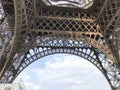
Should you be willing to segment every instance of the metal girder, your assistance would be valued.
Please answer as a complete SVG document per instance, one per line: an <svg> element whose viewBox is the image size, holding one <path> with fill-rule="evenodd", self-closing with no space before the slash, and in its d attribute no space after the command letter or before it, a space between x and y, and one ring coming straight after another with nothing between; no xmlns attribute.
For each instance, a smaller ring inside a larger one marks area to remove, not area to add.
<svg viewBox="0 0 120 90"><path fill-rule="evenodd" d="M106 40L107 45L108 43L109 48L112 52L113 54L116 58L119 65L120 65L120 61L118 53L117 49L118 50L117 48L116 50L117 43L115 46L115 43L113 39L114 37L114 33L116 32L116 28L114 27L117 27L118 26L119 27L118 25L116 26L116 22L117 23L119 19L118 19L120 16L120 1L118 0L113 0L115 1L111 0L106 0L103 7L102 8L100 14L99 12L98 20L99 24L101 27L103 31L104 32L102 32ZM116 33L120 34L119 32Z"/></svg>
<svg viewBox="0 0 120 90"><path fill-rule="evenodd" d="M0 2L0 64L1 62L0 67L0 69L1 71L6 62L7 58L9 58L10 52L11 47L14 36L13 37L14 31L14 8L13 1L8 0L10 1L2 0Z"/></svg>
<svg viewBox="0 0 120 90"><path fill-rule="evenodd" d="M1 82L5 82L4 83L8 82L12 82L26 67L35 61L43 57L53 54L62 53L73 54L81 57L84 58L89 61L99 69L103 74L106 78L112 89L113 90L119 90L120 86L120 74L115 65L111 60L106 57L103 53L98 51L98 50L91 46L85 43L73 40L62 39L58 39L58 38L51 41L50 39L48 42L47 42L39 44L33 48L31 48L27 53L26 51L26 55L20 56L19 55L13 63L13 66L10 67L11 69L5 73L3 79L2 77Z"/></svg>
<svg viewBox="0 0 120 90"><path fill-rule="evenodd" d="M0 33L1 31L0 37L1 41L0 42L0 63L1 61L0 68L0 82L12 82L19 74L25 68L34 61L44 56L57 53L65 53L74 54L82 57L88 60L92 63L104 74L110 85L112 90L119 90L120 88L120 61L120 34L120 22L119 24L120 18L120 0L94 0L93 6L86 9L72 7L68 6L68 7L48 6L41 0L1 0L0 7L1 16L0 17ZM3 35L2 33L6 33L6 32L10 34ZM36 48L37 52L33 50ZM4 58L4 56L8 56ZM92 54L90 53L95 52ZM40 55L38 56L35 55Z"/></svg>

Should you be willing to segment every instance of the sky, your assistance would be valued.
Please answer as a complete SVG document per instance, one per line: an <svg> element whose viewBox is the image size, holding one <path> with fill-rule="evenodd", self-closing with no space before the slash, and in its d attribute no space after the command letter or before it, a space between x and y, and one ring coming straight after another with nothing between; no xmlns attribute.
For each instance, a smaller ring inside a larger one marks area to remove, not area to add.
<svg viewBox="0 0 120 90"><path fill-rule="evenodd" d="M36 61L30 65L16 78L15 83L17 82L18 83L22 81L24 82L25 90L110 90L110 87L108 83L102 73L92 64L88 61L80 57L74 55L66 54L57 54L53 55L47 56Z"/></svg>

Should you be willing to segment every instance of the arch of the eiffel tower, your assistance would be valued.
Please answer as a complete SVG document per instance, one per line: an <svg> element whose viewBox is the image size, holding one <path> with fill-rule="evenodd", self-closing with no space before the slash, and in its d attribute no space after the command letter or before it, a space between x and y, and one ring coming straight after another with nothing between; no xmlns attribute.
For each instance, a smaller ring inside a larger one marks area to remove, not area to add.
<svg viewBox="0 0 120 90"><path fill-rule="evenodd" d="M112 90L120 90L120 0L0 0L0 83L9 83L13 82L18 75L29 65L35 61L39 59L48 55L54 54L61 53L73 54L84 58L89 61L97 67L105 77L109 84Z"/></svg>

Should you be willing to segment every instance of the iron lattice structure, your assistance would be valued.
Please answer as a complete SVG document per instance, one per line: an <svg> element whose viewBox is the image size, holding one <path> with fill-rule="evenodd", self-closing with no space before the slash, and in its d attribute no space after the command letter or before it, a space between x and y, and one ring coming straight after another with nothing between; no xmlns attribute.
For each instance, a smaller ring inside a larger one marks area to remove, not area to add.
<svg viewBox="0 0 120 90"><path fill-rule="evenodd" d="M70 0L0 0L0 83L8 83L13 82L18 75L29 65L33 62L45 56L58 53L64 53L73 54L82 57L86 59L96 66L103 74L106 78L111 87L112 90L120 90L120 0L84 0L83 6L80 6L81 2ZM54 2L54 5L51 3Z"/></svg>

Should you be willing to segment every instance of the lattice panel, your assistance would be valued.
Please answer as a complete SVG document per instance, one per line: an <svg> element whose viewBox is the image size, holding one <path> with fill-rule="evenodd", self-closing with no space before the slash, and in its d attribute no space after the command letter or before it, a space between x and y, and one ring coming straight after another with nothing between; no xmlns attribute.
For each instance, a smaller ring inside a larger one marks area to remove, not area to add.
<svg viewBox="0 0 120 90"><path fill-rule="evenodd" d="M114 33L113 34L112 42L114 42L112 45L114 46L114 49L113 48L114 51L116 56L117 56L118 60L120 60L120 15L117 20L114 28ZM120 14L120 11L119 11ZM118 62L119 62L119 61Z"/></svg>
<svg viewBox="0 0 120 90"><path fill-rule="evenodd" d="M72 18L76 18L80 19L78 18L83 19L81 18L87 19L91 19L92 17L90 13L88 12L90 11L86 11L82 10L85 12L81 12L81 9L77 9L66 7L62 8L64 7L57 7L53 6L55 7L46 6L41 3L44 3L40 1L42 0L37 1L39 0L36 0L36 8L35 13L36 11L36 16L48 16L57 17Z"/></svg>
<svg viewBox="0 0 120 90"><path fill-rule="evenodd" d="M39 33L38 31L34 31L37 32L37 35L41 36L48 35L48 31L46 32L45 33L44 30L50 30L51 31L50 34L55 30L58 31L64 31L79 32L83 32L83 36L90 37L88 38L95 39L97 41L102 41L102 44L104 41L104 45L106 44L104 39L103 36L100 35L101 29L100 30L99 25L92 20L94 20L92 16L89 12L80 12L82 11L78 9L68 8L64 8L52 7L48 7L44 5L41 1L36 1L36 7L35 12L36 10L36 15L34 16L38 17L34 20L32 27L33 31L34 29L36 30L40 30ZM27 33L26 33L23 35L27 35L29 36L27 37L32 36ZM89 32L93 32L94 33L87 33ZM94 32L97 32L96 35ZM43 30L42 32L41 30L42 30Z"/></svg>
<svg viewBox="0 0 120 90"><path fill-rule="evenodd" d="M120 70L119 62L120 59L117 60L117 55L120 51L118 49L120 48L119 45L120 41L119 36L119 28L120 6L120 0L95 0L95 2L92 7L89 8L85 10L78 8L66 7L46 6L45 3L44 4L42 0L14 0L14 6L12 0L1 0L0 9L0 14L2 14L0 17L0 29L5 29L4 26L11 26L13 30L14 26L15 30L11 32L10 41L2 44L2 56L7 56L7 58L1 66L0 78L0 82L5 82L3 83L11 82L16 78L19 73L23 70L30 64L40 58L49 55L57 53L63 53L74 54L82 57L88 60L96 66L104 74L110 85L112 90L119 90L120 88L120 74L118 68L118 66ZM3 36L6 37L6 35L2 35L0 30L0 40ZM5 24L5 20L7 21L6 25L3 25L3 21ZM15 25L14 24L14 16L15 18ZM113 54L110 52L114 50ZM3 42L6 42L4 38ZM8 46L6 47L3 49L4 46ZM0 49L1 51L1 47L0 45ZM7 52L7 54L3 54ZM2 60L1 57L0 60ZM15 12L15 17L14 15ZM4 32L3 30L2 33ZM0 44L2 43L1 41Z"/></svg>
<svg viewBox="0 0 120 90"><path fill-rule="evenodd" d="M94 15L96 19L100 16L100 14L102 11L104 7L104 5L107 0L95 0L96 2L94 4L93 8L91 10L91 14L93 14ZM96 6L97 6L97 7L96 8Z"/></svg>
<svg viewBox="0 0 120 90"><path fill-rule="evenodd" d="M88 60L92 63L97 67L98 67L100 71L104 74L108 81L112 89L113 90L119 90L120 87L119 82L120 84L119 80L120 76L119 72L114 68L116 68L110 60L108 59L100 52L98 52L102 54L98 54L97 50L93 49L92 47L88 45L83 43L84 42L80 42L79 45L81 47L77 48L79 47L73 48L72 46L71 49L68 45L68 47L60 48L54 47L50 47L45 45L41 47L34 47L34 48L29 50L29 51L26 55L24 59L21 59L24 61L20 61L23 63L21 64L19 63L17 64L21 66L17 69L20 69L16 71L18 71L17 74L17 75L28 66L28 65L41 58L48 55L60 53L65 53L77 55L82 57Z"/></svg>
<svg viewBox="0 0 120 90"><path fill-rule="evenodd" d="M24 0L25 4L26 11L27 19L28 22L26 23L29 23L29 27L32 23L33 19L35 15L34 0Z"/></svg>
<svg viewBox="0 0 120 90"><path fill-rule="evenodd" d="M14 15L14 5L13 0L0 0L0 1L3 6L4 11L7 16L11 16Z"/></svg>
<svg viewBox="0 0 120 90"><path fill-rule="evenodd" d="M30 30L28 34L27 32L24 42L22 43L22 47L25 47L23 48L22 48L18 51L23 54L27 51L25 50L27 50L33 47L33 46L37 46L41 45L41 43L47 43L56 39L57 41L57 39L61 39L63 40L64 38L65 42L64 43L69 41L70 40L83 41L90 44L91 45L92 45L96 48L97 48L106 54L109 58L113 59L112 55L108 49L107 44L106 46L103 38L103 36L99 33L97 33L95 37L94 33L89 33L89 32L85 34L81 32L75 33L77 32L73 32L65 31L67 32L61 31L53 31L49 30L51 31L45 30L41 31L35 30L31 30L31 32ZM56 43L60 43L58 41L56 42L52 42L52 44L55 44L59 45ZM93 36L92 37L94 36L94 38L90 38L89 36ZM44 47L44 44L42 44L43 45ZM51 46L50 44L49 46Z"/></svg>
<svg viewBox="0 0 120 90"><path fill-rule="evenodd" d="M117 44L115 45L114 43L116 42L112 41L112 40L114 36L113 34L115 30L116 21L118 21L118 17L120 17L120 0L106 0L103 7L102 8L102 9L98 16L98 20L103 31L104 36L106 41L109 46L109 50L110 48L112 52L115 57L119 60L118 57L120 57L116 54L118 54L117 49L115 49L115 48Z"/></svg>
<svg viewBox="0 0 120 90"><path fill-rule="evenodd" d="M62 16L59 20L59 18L55 18L51 17L53 18L45 17L47 18L44 17L42 18L36 18L35 21L34 25L34 29L36 29L41 30L39 29L44 30L50 30L65 31L69 31L84 32L100 32L100 29L98 25L91 19L85 19L87 20L83 19L78 20L68 19L63 18L62 20Z"/></svg>
<svg viewBox="0 0 120 90"><path fill-rule="evenodd" d="M23 15L25 15L24 12L24 7L21 7L24 5L20 2L22 2L22 0L20 1L16 2L18 3L14 2L15 3L17 7L15 7L16 11L15 14L16 14L15 21L16 25L15 23L15 30L13 30L12 35L11 38L12 36L12 40L10 42L11 44L6 43L9 45L11 45L8 49L10 53L8 54L10 55L5 55L9 57L6 58L5 64L4 64L2 69L0 73L0 76L2 76L2 74L6 72L7 69L11 66L12 66L12 62L15 60L13 59L16 52L16 47L18 50L19 46L18 46L20 42L21 41L17 41L20 40L20 33L24 28L24 26L26 23L24 25L22 21L26 19L25 18ZM10 15L8 10L7 13L9 13L5 15L9 15L5 17L8 17L6 19L10 20L9 21L8 20L6 26L8 25L9 26L12 22L13 23L12 21L11 23L12 20L11 19L11 15L10 17L11 13ZM12 27L11 25L12 29L14 29L14 23L13 26ZM13 71L9 73L11 73L12 74L15 72ZM12 17L14 21L14 16L14 15L12 15L13 17ZM9 3L9 1L9 0L5 2L7 2ZM10 68L10 69L14 69L12 68L14 67ZM5 27L4 24L3 27ZM8 3L4 3L6 4ZM9 23L9 22L10 21L10 24ZM9 72L9 70L7 71ZM6 12L6 9L5 10ZM20 26L17 26L18 25Z"/></svg>
<svg viewBox="0 0 120 90"><path fill-rule="evenodd" d="M105 2L107 2L104 7L104 8L101 12L99 20L99 22L101 26L101 27L105 28L109 22L115 14L118 9L119 9L120 5L120 0L109 0Z"/></svg>
<svg viewBox="0 0 120 90"><path fill-rule="evenodd" d="M86 37L91 38L90 42L93 39L101 43L102 41L103 46L100 47L103 47L105 45L106 48L106 43L102 34L99 33L101 33L101 29L100 29L98 24L93 20L95 20L89 12L84 12L86 11L80 12L82 11L78 9L68 8L64 8L52 7L48 7L43 4L42 5L40 0L40 3L36 3L36 7L37 6L35 10L36 12L35 16L36 18L32 21L32 25L33 24L31 28L33 30L31 33L31 29L28 33L27 30L21 32L21 36L26 39L24 41L23 39L22 47L26 47L26 49L27 51L27 47L28 48L33 46L31 44L29 45L28 43L32 43L32 39L34 41L32 34L39 36L49 36L50 33L51 35L53 31L69 31L73 33L74 32L82 32L82 36ZM26 7L32 7L34 6L30 3L31 1L25 4ZM106 54L110 54L110 52L105 50L105 48L101 48L102 50L103 51L108 53ZM31 12L33 11L29 11L30 15L32 15ZM74 35L71 34L71 36L75 38ZM92 45L95 46L95 45L92 41ZM35 34L33 32L34 30ZM54 34L53 34L54 36L56 35ZM48 31L46 31L47 29ZM47 32L49 31L49 33ZM31 4L28 4L29 3Z"/></svg>
<svg viewBox="0 0 120 90"><path fill-rule="evenodd" d="M14 36L13 37L14 31L14 7L13 2L9 0L9 2L5 0L1 0L0 3L0 69L1 71L3 67L9 57L10 53L10 49L12 45Z"/></svg>
<svg viewBox="0 0 120 90"><path fill-rule="evenodd" d="M113 42L114 37L116 37L116 39L119 39L120 32L118 31L120 27L119 26L118 24L120 15L120 8L119 8L114 16L114 17L111 21L108 26L110 26L106 29L107 35L106 33L107 38L109 35L108 44L109 42L109 47L110 47L113 53L117 58L119 60L118 50L120 49L117 49L117 46L120 45L116 42L119 42L114 40ZM116 34L115 35L115 33L116 33Z"/></svg>

